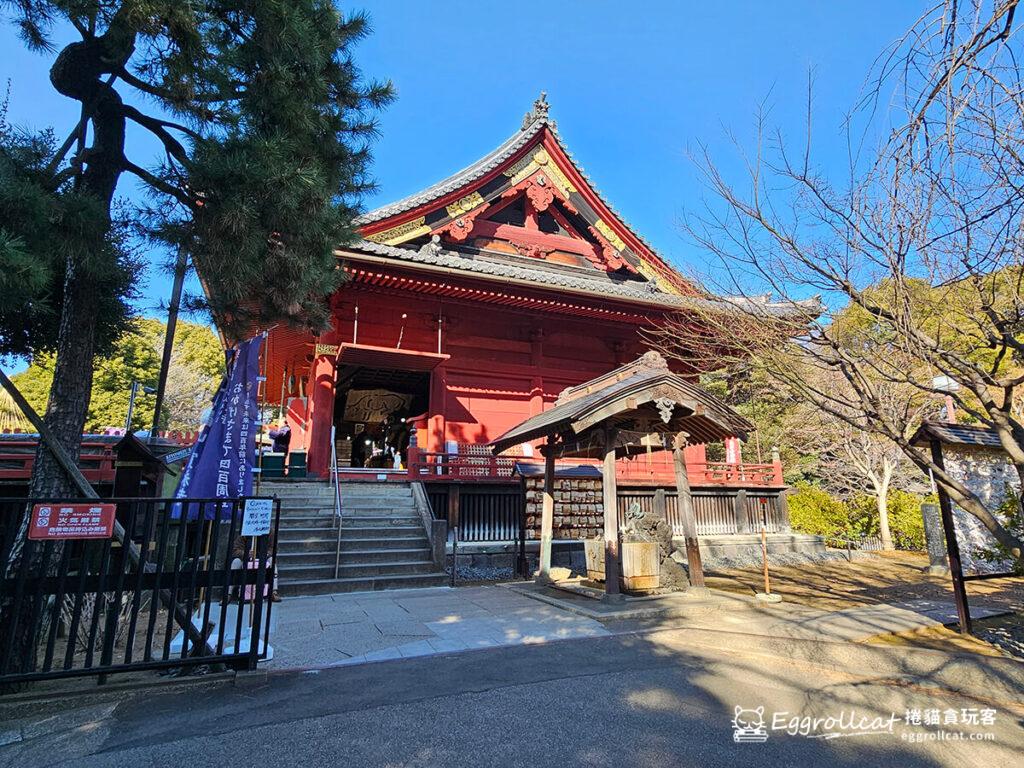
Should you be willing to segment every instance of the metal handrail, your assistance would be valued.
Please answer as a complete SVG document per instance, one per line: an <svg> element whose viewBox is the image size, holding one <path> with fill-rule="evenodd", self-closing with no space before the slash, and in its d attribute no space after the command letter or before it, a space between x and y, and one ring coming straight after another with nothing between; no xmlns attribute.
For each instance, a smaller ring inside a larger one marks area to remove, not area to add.
<svg viewBox="0 0 1024 768"><path fill-rule="evenodd" d="M336 557L334 575L334 579L338 578L340 567L340 547L341 541L342 519L339 469L337 461L336 442L336 428L332 425L331 436L331 474L335 489L334 500L334 522L337 528L336 547Z"/></svg>

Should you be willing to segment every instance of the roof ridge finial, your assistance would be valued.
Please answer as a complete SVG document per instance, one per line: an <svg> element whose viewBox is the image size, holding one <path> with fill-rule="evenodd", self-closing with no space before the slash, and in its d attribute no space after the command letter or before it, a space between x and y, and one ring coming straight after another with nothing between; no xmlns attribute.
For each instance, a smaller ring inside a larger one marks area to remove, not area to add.
<svg viewBox="0 0 1024 768"><path fill-rule="evenodd" d="M524 130L539 119L549 123L548 116L550 106L547 100L547 92L542 90L539 97L534 102L531 110L524 117L522 128Z"/></svg>

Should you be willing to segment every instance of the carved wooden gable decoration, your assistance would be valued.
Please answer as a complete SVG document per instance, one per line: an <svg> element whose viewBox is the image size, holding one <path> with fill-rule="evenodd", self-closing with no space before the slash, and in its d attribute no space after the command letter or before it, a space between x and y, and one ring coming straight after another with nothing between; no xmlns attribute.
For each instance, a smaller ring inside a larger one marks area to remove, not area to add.
<svg viewBox="0 0 1024 768"><path fill-rule="evenodd" d="M360 220L363 238L383 245L413 247L433 242L447 250L494 253L598 270L625 279L653 283L658 290L673 294L691 294L689 285L622 221L598 193L561 144L553 121L548 120L548 106L543 93L524 119L522 129L491 154L428 190L367 214Z"/></svg>

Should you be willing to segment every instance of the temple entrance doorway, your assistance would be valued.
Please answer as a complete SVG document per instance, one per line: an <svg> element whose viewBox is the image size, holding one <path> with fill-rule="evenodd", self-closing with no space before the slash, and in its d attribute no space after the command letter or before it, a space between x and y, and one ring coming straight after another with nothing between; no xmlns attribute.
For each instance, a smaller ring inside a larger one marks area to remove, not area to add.
<svg viewBox="0 0 1024 768"><path fill-rule="evenodd" d="M385 469L395 469L406 466L412 419L425 413L429 405L430 374L425 372L351 366L340 370L336 388L334 420L338 467Z"/></svg>

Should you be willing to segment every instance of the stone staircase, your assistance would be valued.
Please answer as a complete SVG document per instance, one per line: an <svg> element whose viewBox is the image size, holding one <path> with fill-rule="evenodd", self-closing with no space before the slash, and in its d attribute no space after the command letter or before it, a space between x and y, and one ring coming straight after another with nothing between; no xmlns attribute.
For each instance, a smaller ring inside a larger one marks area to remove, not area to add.
<svg viewBox="0 0 1024 768"><path fill-rule="evenodd" d="M301 595L436 586L447 583L445 573L432 563L430 543L421 518L415 506L410 485L402 483L341 483L342 519L339 569L335 579L335 563L338 532L334 525L334 488L326 482L300 481L268 481L261 485L260 494L274 495L281 499L281 520L278 538L278 564L279 592L283 595Z"/></svg>

